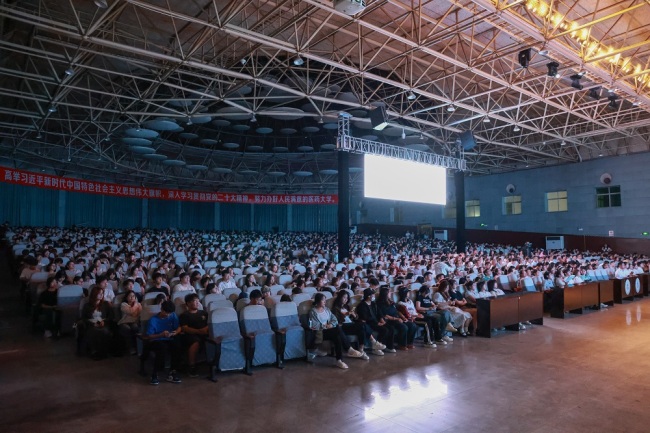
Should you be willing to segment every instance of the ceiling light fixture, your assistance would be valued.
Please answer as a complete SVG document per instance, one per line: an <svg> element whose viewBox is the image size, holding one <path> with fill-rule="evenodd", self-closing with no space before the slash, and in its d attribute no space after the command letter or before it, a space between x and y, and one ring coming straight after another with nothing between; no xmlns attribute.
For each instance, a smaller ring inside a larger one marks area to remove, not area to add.
<svg viewBox="0 0 650 433"><path fill-rule="evenodd" d="M255 114L256 113L252 113L251 115L250 122L252 123L256 123L257 121Z"/></svg>
<svg viewBox="0 0 650 433"><path fill-rule="evenodd" d="M107 0L94 0L94 4L98 7L104 9L106 9L108 6Z"/></svg>
<svg viewBox="0 0 650 433"><path fill-rule="evenodd" d="M298 66L302 66L304 63L304 59L299 55L293 59L293 65Z"/></svg>
<svg viewBox="0 0 650 433"><path fill-rule="evenodd" d="M491 121L491 119L487 116L486 115L483 119L483 123L490 123Z"/></svg>
<svg viewBox="0 0 650 433"><path fill-rule="evenodd" d="M588 97L589 97L596 100L600 98L600 92L601 88L600 87L596 87L589 90Z"/></svg>
<svg viewBox="0 0 650 433"><path fill-rule="evenodd" d="M516 124L513 129L514 132L519 132L521 130L520 127Z"/></svg>
<svg viewBox="0 0 650 433"><path fill-rule="evenodd" d="M528 48L527 49L520 51L518 55L518 61L522 68L528 68L531 56L531 50L532 49Z"/></svg>
<svg viewBox="0 0 650 433"><path fill-rule="evenodd" d="M548 70L547 75L550 77L559 78L560 76L558 69L560 65L557 62L553 61L554 62L549 62L547 65Z"/></svg>
<svg viewBox="0 0 650 433"><path fill-rule="evenodd" d="M244 65L246 65L247 61L247 59L245 58L241 58L240 60L240 64L243 66Z"/></svg>
<svg viewBox="0 0 650 433"><path fill-rule="evenodd" d="M447 106L447 111L450 112L454 112L456 109L454 105L453 104L449 104L451 105Z"/></svg>
<svg viewBox="0 0 650 433"><path fill-rule="evenodd" d="M560 144L561 146L565 146L566 144L566 143L563 139Z"/></svg>
<svg viewBox="0 0 650 433"><path fill-rule="evenodd" d="M608 96L609 104L608 102L608 107L611 109L617 109L619 106L618 102L617 104L618 95L609 93L611 94Z"/></svg>
<svg viewBox="0 0 650 433"><path fill-rule="evenodd" d="M406 138L406 136L404 128L402 130L401 138L404 139Z"/></svg>
<svg viewBox="0 0 650 433"><path fill-rule="evenodd" d="M407 94L407 99L410 100L415 100L417 96L411 91Z"/></svg>
<svg viewBox="0 0 650 433"><path fill-rule="evenodd" d="M48 110L51 114L52 113L56 112L57 110L56 106L52 105L48 108Z"/></svg>
<svg viewBox="0 0 650 433"><path fill-rule="evenodd" d="M37 135L36 136L37 139L41 139L43 136L40 131L39 131Z"/></svg>
<svg viewBox="0 0 650 433"><path fill-rule="evenodd" d="M65 74L68 76L70 76L74 74L74 70L71 68L69 68L65 70Z"/></svg>
<svg viewBox="0 0 650 433"><path fill-rule="evenodd" d="M575 75L571 75L570 78L572 81L571 86L576 89L581 90L583 89L583 85L580 84L580 80L582 77L582 75L578 74L573 74Z"/></svg>

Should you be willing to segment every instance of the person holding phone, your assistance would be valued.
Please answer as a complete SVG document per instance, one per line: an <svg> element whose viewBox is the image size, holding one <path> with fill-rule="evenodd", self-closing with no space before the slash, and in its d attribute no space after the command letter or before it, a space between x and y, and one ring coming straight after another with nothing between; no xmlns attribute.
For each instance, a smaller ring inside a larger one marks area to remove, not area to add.
<svg viewBox="0 0 650 433"><path fill-rule="evenodd" d="M166 381L177 384L181 382L177 372L180 364L182 349L180 339L176 337L181 331L179 320L175 313L175 306L173 302L167 300L162 302L160 312L149 320L146 332L146 338L148 341L148 349L156 354L155 359L154 368L151 379L151 385L159 385L158 372L164 368L166 354L169 353L171 360L171 367Z"/></svg>

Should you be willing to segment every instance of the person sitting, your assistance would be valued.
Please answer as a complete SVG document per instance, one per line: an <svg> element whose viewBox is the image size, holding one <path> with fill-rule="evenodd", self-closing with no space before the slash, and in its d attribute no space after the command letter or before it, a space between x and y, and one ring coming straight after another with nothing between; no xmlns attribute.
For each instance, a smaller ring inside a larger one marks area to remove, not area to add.
<svg viewBox="0 0 650 433"><path fill-rule="evenodd" d="M258 284L256 279L255 274L250 274L246 275L241 286L242 290L245 290L252 287L258 287Z"/></svg>
<svg viewBox="0 0 650 433"><path fill-rule="evenodd" d="M196 293L195 289L190 282L190 274L185 272L180 274L179 280L180 279L179 283L174 286L172 292L173 294L181 292L184 293Z"/></svg>
<svg viewBox="0 0 650 433"><path fill-rule="evenodd" d="M447 310L450 313L454 327L458 329L459 334L464 337L467 337L469 325L472 323L472 318L470 313L463 311L456 305L456 301L452 299L449 293L449 280L442 280L437 291L434 295L433 300L437 305L439 309Z"/></svg>
<svg viewBox="0 0 650 433"><path fill-rule="evenodd" d="M163 283L163 276L161 273L155 272L152 277L154 285L147 290L147 293L151 293L158 292L164 294L168 299L170 296L169 289Z"/></svg>
<svg viewBox="0 0 650 433"><path fill-rule="evenodd" d="M45 330L44 335L45 338L58 338L60 332L61 322L61 311L57 308L58 300L58 293L59 285L55 277L51 276L46 279L46 290L39 295L34 314L35 321L42 313L44 316L44 321L43 326Z"/></svg>
<svg viewBox="0 0 650 433"><path fill-rule="evenodd" d="M208 334L208 312L199 309L200 302L199 297L196 293L190 293L184 297L187 310L179 316L179 322L182 332L181 337L184 349L186 349L188 354L189 372L189 377L197 377L196 362L197 354L201 346L205 344L205 339Z"/></svg>
<svg viewBox="0 0 650 433"><path fill-rule="evenodd" d="M395 353L394 344L394 333L393 328L389 327L381 314L376 303L373 289L368 288L363 291L363 298L356 309L359 321L366 324L374 331L378 332L378 340L387 347L383 351L390 353Z"/></svg>
<svg viewBox="0 0 650 433"><path fill-rule="evenodd" d="M309 359L313 360L317 354L316 349L321 342L326 340L331 341L335 348L336 360L335 365L339 368L344 369L348 369L347 365L342 359L343 349L347 350L347 356L357 358L363 358L363 354L351 347L349 341L338 324L336 316L325 306L326 300L325 296L321 293L315 293L313 306L309 313L309 327L313 332L308 333L312 338L308 345Z"/></svg>
<svg viewBox="0 0 650 433"><path fill-rule="evenodd" d="M101 275L96 278L95 284L100 287L103 291L103 300L110 304L112 304L115 298L115 293L113 289L112 285L109 284L107 275Z"/></svg>
<svg viewBox="0 0 650 433"><path fill-rule="evenodd" d="M418 291L418 295L416 299L415 305L417 312L427 317L431 317L435 338L435 343L441 345L453 342L453 338L444 335L445 331L454 332L457 330L451 324L451 317L449 312L444 310L438 311L436 305L430 298L430 289L428 285L423 285Z"/></svg>
<svg viewBox="0 0 650 433"><path fill-rule="evenodd" d="M118 323L119 332L124 338L131 355L135 355L137 352L135 343L136 337L139 331L140 314L142 310L142 306L138 301L135 292L132 290L127 290L124 296L124 301L122 302L120 307L122 316Z"/></svg>
<svg viewBox="0 0 650 433"><path fill-rule="evenodd" d="M171 360L171 367L166 381L174 383L182 383L177 373L179 367L181 355L181 342L177 337L181 330L178 318L175 313L175 306L173 302L166 300L161 305L161 311L149 320L145 336L147 340L148 349L143 356L145 359L149 351L155 352L155 357L154 368L152 373L150 385L159 385L158 372L164 369L166 356L169 353Z"/></svg>
<svg viewBox="0 0 650 433"><path fill-rule="evenodd" d="M217 286L217 293L221 294L227 289L233 289L237 287L234 281L231 277L230 270L225 268L221 273L221 280Z"/></svg>
<svg viewBox="0 0 650 433"><path fill-rule="evenodd" d="M430 348L437 348L431 337L436 335L436 328L438 328L437 332L440 334L439 328L439 324L433 320L432 316L425 316L417 311L412 301L409 297L409 288L402 286L398 288L398 301L397 309L404 317L406 321L416 324L422 324L425 328L425 337L424 346ZM437 336L441 339L441 334Z"/></svg>
<svg viewBox="0 0 650 433"><path fill-rule="evenodd" d="M113 316L113 310L111 304L104 300L104 291L100 285L96 285L91 288L88 302L84 306L82 310L82 318L87 326L85 333L85 338L92 357L97 360L106 357L111 347L113 335L112 328L115 326Z"/></svg>
<svg viewBox="0 0 650 433"><path fill-rule="evenodd" d="M358 318L356 311L349 306L349 293L343 290L338 293L333 303L332 312L336 317L343 331L347 335L352 335L356 336L359 344L359 351L361 351L365 360L367 357L364 350L366 339L370 342L374 354L381 356L385 355L382 350L386 347L377 341L372 334L372 329L366 324L356 321Z"/></svg>
<svg viewBox="0 0 650 433"><path fill-rule="evenodd" d="M268 309L266 310L271 310L276 303L272 296L271 295L271 290L268 286L263 286L261 290L262 297L264 306Z"/></svg>
<svg viewBox="0 0 650 433"><path fill-rule="evenodd" d="M379 291L379 296L377 300L377 304L379 312L384 318L388 326L392 327L398 344L397 349L406 351L414 348L413 342L418 327L411 321L406 321L404 315L399 312L394 303L389 297L389 287L383 286Z"/></svg>

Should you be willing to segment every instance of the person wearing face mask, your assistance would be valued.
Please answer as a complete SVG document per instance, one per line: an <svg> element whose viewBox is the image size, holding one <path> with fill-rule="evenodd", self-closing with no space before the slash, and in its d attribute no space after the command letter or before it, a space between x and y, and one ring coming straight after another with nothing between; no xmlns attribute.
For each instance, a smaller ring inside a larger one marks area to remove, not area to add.
<svg viewBox="0 0 650 433"><path fill-rule="evenodd" d="M391 353L395 353L396 351L394 347L394 331L386 323L383 316L379 310L375 301L375 295L373 290L369 288L363 291L363 301L359 303L356 309L359 321L368 325L374 331L378 332L378 340L387 347L383 352Z"/></svg>

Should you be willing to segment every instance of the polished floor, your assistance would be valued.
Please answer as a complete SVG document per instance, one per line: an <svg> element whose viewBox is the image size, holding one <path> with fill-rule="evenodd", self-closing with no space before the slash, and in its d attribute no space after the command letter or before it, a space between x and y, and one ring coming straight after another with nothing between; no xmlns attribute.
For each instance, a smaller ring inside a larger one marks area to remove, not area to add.
<svg viewBox="0 0 650 433"><path fill-rule="evenodd" d="M252 378L239 373L222 374L216 385L202 378L191 379L184 375L182 385L163 382L156 388L136 374L137 362L134 356L97 361L74 357L72 338L51 342L28 332L27 320L17 309L17 293L14 284L0 284L0 431L5 432L267 432L392 432L518 432L650 432L649 388L650 340L650 298L566 319L545 319L545 324L520 332L503 332L490 339L478 338L458 339L451 345L433 350L423 348L363 361L349 358L347 372L333 367L333 358L319 358L313 366L301 361L289 362L284 372L271 367L256 369Z"/></svg>

